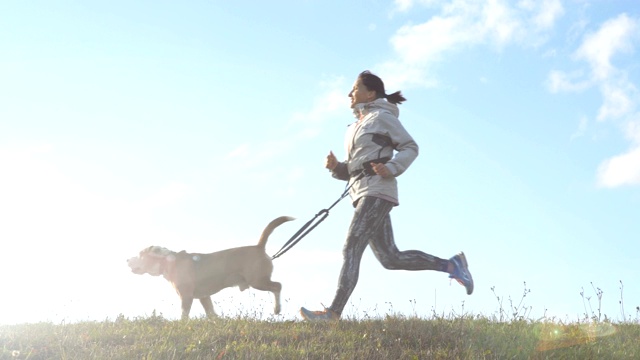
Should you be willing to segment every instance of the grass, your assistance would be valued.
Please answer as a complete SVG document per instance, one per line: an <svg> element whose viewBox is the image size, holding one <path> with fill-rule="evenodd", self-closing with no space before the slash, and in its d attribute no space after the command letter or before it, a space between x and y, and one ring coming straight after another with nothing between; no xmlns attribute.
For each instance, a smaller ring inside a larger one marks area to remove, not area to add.
<svg viewBox="0 0 640 360"><path fill-rule="evenodd" d="M233 318L170 320L154 313L150 316L131 319L121 316L114 320L60 324L44 323L0 326L0 359L289 359L640 359L640 309L636 308L636 317L615 323L602 316L600 308L592 309L591 298L582 294L585 307L584 319L568 324L552 319L527 320L530 310L524 301L529 291L525 290L519 302L508 298L505 310L505 299L494 293L500 306L498 314L491 317L464 314L438 315L434 313L428 318L387 315L378 318L344 319L338 322L313 323L297 321L256 320L256 316L242 315ZM602 292L593 286L596 295L601 301Z"/></svg>
<svg viewBox="0 0 640 360"><path fill-rule="evenodd" d="M72 323L56 325L47 323L5 326L0 327L1 359L331 359L587 359L640 359L640 325L636 323L577 323L565 325L552 322L511 321L501 322L482 317L437 318L425 319L388 316L383 319L359 321L350 320L328 323L259 321L246 318L207 320L169 321L158 315L144 318L128 319L121 317L113 321Z"/></svg>

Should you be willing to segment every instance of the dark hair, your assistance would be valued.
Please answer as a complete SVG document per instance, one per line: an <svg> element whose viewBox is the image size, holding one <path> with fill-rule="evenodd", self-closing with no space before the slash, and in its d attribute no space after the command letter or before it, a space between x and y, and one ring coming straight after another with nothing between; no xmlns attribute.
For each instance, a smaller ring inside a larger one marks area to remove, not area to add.
<svg viewBox="0 0 640 360"><path fill-rule="evenodd" d="M402 96L400 90L388 95L385 92L384 84L381 78L367 70L365 70L359 74L358 78L361 80L362 84L366 86L368 90L376 92L376 98L384 98L391 103L396 104L400 104L407 99Z"/></svg>

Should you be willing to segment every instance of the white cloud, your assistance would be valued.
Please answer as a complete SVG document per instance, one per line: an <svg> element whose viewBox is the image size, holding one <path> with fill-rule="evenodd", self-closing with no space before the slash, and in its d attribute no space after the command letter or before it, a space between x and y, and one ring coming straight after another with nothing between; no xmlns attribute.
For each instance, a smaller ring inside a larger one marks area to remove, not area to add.
<svg viewBox="0 0 640 360"><path fill-rule="evenodd" d="M582 44L575 54L576 58L587 61L591 66L593 77L598 80L607 80L614 74L615 70L611 62L613 56L618 53L623 52L630 52L633 50L632 41L633 37L637 37L636 33L638 26L637 22L628 17L625 13L605 22L596 33L590 34L586 36Z"/></svg>
<svg viewBox="0 0 640 360"><path fill-rule="evenodd" d="M616 187L626 185L640 185L640 136L637 125L637 119L640 115L637 110L640 99L636 86L627 79L626 71L615 67L612 62L612 58L619 53L630 53L634 51L633 40L638 40L638 21L630 19L627 15L623 14L614 19L605 22L597 32L587 37L577 53L578 57L587 61L591 64L593 77L601 82L600 87L603 98L603 102L598 112L597 120L622 120L625 136L631 140L633 144L630 151L603 161L598 170L598 184L605 187Z"/></svg>
<svg viewBox="0 0 640 360"><path fill-rule="evenodd" d="M636 119L629 121L626 127L625 132L626 136L630 139L637 144L640 144L640 114L636 114Z"/></svg>
<svg viewBox="0 0 640 360"><path fill-rule="evenodd" d="M396 55L394 59L380 65L386 79L393 78L399 87L412 86L434 86L438 82L430 74L431 67L449 53L484 44L488 44L499 48L516 43L525 46L535 46L544 42L544 33L549 31L564 11L559 0L530 1L522 1L515 5L503 0L488 0L484 1L466 0L457 0L449 2L396 0L395 4L399 11L405 11L416 5L430 6L441 5L439 13L423 23L403 25L390 40Z"/></svg>
<svg viewBox="0 0 640 360"><path fill-rule="evenodd" d="M640 185L640 146L638 146L621 155L615 156L605 161L599 166L598 173L598 184L601 186L611 188L626 185Z"/></svg>
<svg viewBox="0 0 640 360"><path fill-rule="evenodd" d="M550 72L547 81L547 87L551 93L566 92L579 92L587 89L592 85L590 81L584 80L583 73L578 71L577 72L567 73L555 70Z"/></svg>
<svg viewBox="0 0 640 360"><path fill-rule="evenodd" d="M600 88L603 98L603 103L599 110L597 118L600 122L607 119L615 119L623 117L631 113L635 107L635 102L633 98L637 98L637 91L633 85L625 80L620 84L617 84L610 82L603 83Z"/></svg>
<svg viewBox="0 0 640 360"><path fill-rule="evenodd" d="M416 25L406 25L400 28L390 40L397 56L394 60L381 64L378 72L383 74L389 88L403 88L410 86L432 87L438 83L428 75L430 67L441 60L445 53L458 49L464 44L476 43L480 40L477 33L468 29L464 18L457 16L449 17L434 17L428 22Z"/></svg>
<svg viewBox="0 0 640 360"><path fill-rule="evenodd" d="M397 30L389 41L395 52L395 58L379 66L380 72L395 87L422 86L434 86L439 83L430 73L432 67L451 53L480 45L493 45L499 49L508 45L536 46L545 42L545 34L551 31L556 23L566 13L561 0L520 0L514 4L505 0L467 0L439 1L395 0L396 11L406 11L416 6L440 6L440 12L424 23L408 24ZM603 23L596 31L585 36L573 55L574 60L586 62L589 71L550 71L545 84L551 93L584 91L594 86L598 87L602 95L602 103L595 118L599 121L614 120L625 129L627 137L632 140L631 151L602 162L598 172L599 183L604 186L611 187L638 182L640 132L637 124L629 119L638 118L639 93L636 86L630 81L626 69L617 67L614 62L619 54L633 54L635 41L639 38L639 22L624 13ZM577 39L576 34L583 33L588 24L583 18L570 29L571 39ZM571 135L571 139L582 136L586 130L587 122L585 117L580 120L579 129Z"/></svg>
<svg viewBox="0 0 640 360"><path fill-rule="evenodd" d="M531 1L525 1L533 4L532 10L534 14L532 18L532 21L536 28L541 29L548 29L552 28L558 18L559 19L564 13L564 9L562 5L560 0L553 0Z"/></svg>
<svg viewBox="0 0 640 360"><path fill-rule="evenodd" d="M412 8L416 4L420 5L429 6L435 5L443 1L441 0L394 0L396 11L403 12L405 12Z"/></svg>
<svg viewBox="0 0 640 360"><path fill-rule="evenodd" d="M458 17L435 17L428 22L416 25L408 25L401 27L391 39L391 43L394 49L404 63L412 64L429 63L439 60L444 52L452 49L461 44L468 43L474 43L478 41L478 35L466 29L465 19Z"/></svg>
<svg viewBox="0 0 640 360"><path fill-rule="evenodd" d="M412 7L413 5L413 0L395 0L394 2L398 11L406 11Z"/></svg>
<svg viewBox="0 0 640 360"><path fill-rule="evenodd" d="M483 7L482 12L483 17L481 21L485 28L483 30L489 34L498 45L501 45L509 43L520 29L522 25L521 21L507 3L499 0L488 0Z"/></svg>
<svg viewBox="0 0 640 360"><path fill-rule="evenodd" d="M640 184L640 134L637 123L640 98L637 87L629 80L628 71L615 65L614 59L621 54L634 54L634 42L640 38L639 27L639 20L631 18L624 13L604 22L595 32L586 35L574 55L574 60L586 62L589 66L589 73L575 72L569 74L559 71L551 71L547 80L549 90L553 93L564 91L581 91L592 86L597 86L602 94L602 103L595 118L599 121L614 120L621 125L627 138L631 140L631 150L620 155L614 156L602 162L597 171L597 179L598 185L610 188L625 185ZM582 134L583 130L579 129L578 134ZM576 138L575 133L571 138Z"/></svg>

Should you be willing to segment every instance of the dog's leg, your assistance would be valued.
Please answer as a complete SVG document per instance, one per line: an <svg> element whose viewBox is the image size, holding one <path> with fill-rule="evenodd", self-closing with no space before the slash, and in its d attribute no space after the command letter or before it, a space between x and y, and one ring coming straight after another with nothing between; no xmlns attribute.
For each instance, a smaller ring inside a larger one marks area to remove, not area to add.
<svg viewBox="0 0 640 360"><path fill-rule="evenodd" d="M279 314L281 310L280 295L282 286L281 283L272 281L268 278L265 278L254 284L251 284L252 287L258 290L269 291L273 293L275 298L275 302L274 313Z"/></svg>
<svg viewBox="0 0 640 360"><path fill-rule="evenodd" d="M214 310L212 301L210 295L209 297L201 298L199 299L205 311L206 316L210 318L217 317L217 315Z"/></svg>
<svg viewBox="0 0 640 360"><path fill-rule="evenodd" d="M190 310L193 302L193 297L189 297L185 296L181 298L182 302L181 306L182 308L182 320L187 320L189 317Z"/></svg>

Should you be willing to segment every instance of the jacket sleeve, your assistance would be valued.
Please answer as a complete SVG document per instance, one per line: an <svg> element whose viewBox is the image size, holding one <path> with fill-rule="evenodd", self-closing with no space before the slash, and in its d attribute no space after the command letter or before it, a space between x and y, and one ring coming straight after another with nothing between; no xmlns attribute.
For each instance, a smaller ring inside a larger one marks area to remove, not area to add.
<svg viewBox="0 0 640 360"><path fill-rule="evenodd" d="M349 176L347 164L344 162L339 162L337 165L331 172L332 177L333 177L337 179L346 181L350 178Z"/></svg>
<svg viewBox="0 0 640 360"><path fill-rule="evenodd" d="M383 120L389 136L396 151L397 151L393 157L386 165L393 175L396 177L404 173L407 169L417 157L419 153L419 149L418 145L396 117L392 116L384 116Z"/></svg>

